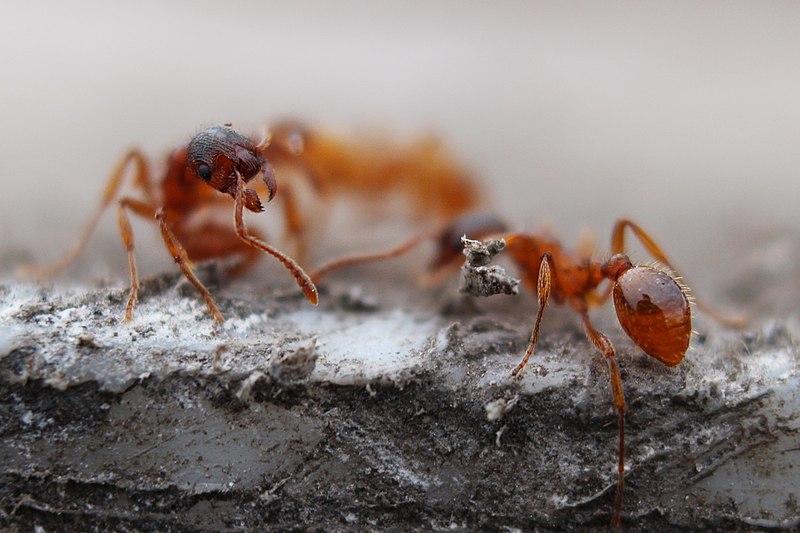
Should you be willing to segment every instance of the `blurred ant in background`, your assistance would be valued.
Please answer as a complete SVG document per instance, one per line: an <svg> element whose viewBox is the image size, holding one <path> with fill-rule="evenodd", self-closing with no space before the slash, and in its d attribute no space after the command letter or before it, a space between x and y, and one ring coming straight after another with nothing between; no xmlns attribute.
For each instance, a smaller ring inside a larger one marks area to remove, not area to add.
<svg viewBox="0 0 800 533"><path fill-rule="evenodd" d="M196 135L188 144L173 151L168 158L166 169L160 183L154 184L147 159L139 150L133 149L126 153L115 167L105 188L100 205L72 250L59 260L49 265L26 267L26 273L36 276L51 275L68 267L84 249L105 210L116 200L118 205L118 222L123 242L127 251L130 271L131 288L125 311L125 320L130 320L137 300L140 285L134 252L134 240L128 212L158 223L164 243L185 276L202 295L210 313L218 323L224 320L211 294L193 272L192 262L239 256L241 260L227 271L231 276L245 271L263 251L277 258L292 275L308 300L316 306L318 299L317 289L310 278L294 260L266 243L258 232L248 230L243 219L243 208L259 213L264 209L257 189L263 190L269 203L276 193L277 185L274 172L268 160L273 156L284 159L300 152L296 134L285 130L272 141L267 134L258 144L226 125L207 128ZM127 169L133 166L132 185L141 192L141 198L118 197ZM211 208L229 204L232 197L234 205L232 221L221 221ZM259 175L261 180L253 181Z"/></svg>
<svg viewBox="0 0 800 533"><path fill-rule="evenodd" d="M272 201L277 188L273 166L295 168L309 180L314 191L323 199L349 194L364 198L367 205L380 204L389 193L397 191L407 195L416 215L425 214L426 219L446 220L476 205L478 197L477 190L467 173L456 165L434 138L425 138L403 149L376 142L346 143L330 135L317 132L288 120L280 124L258 144L227 126L214 126L199 133L187 145L174 150L170 156L161 182L154 185L147 159L138 149L127 152L112 172L99 207L72 250L59 260L49 265L31 265L25 270L34 277L51 275L68 267L84 249L105 210L117 199L120 232L127 251L131 276L131 287L124 318L130 320L138 297L139 283L129 211L158 223L166 246L188 280L199 290L215 320L222 321L222 316L212 296L192 271L192 262L239 256L241 261L227 271L234 276L244 271L259 257L259 250L275 256L292 274L308 299L316 305L318 296L313 282L296 261L266 243L259 232L247 229L242 218L243 207L260 213L263 209L257 188ZM300 257L306 256L307 223L291 181L283 181L280 197L283 204L287 239L294 244ZM117 198L127 170L133 166L132 186L139 190L143 198ZM234 223L232 228L219 219L217 207L229 202L224 195L234 198ZM257 175L263 177L251 188L246 188Z"/></svg>
<svg viewBox="0 0 800 533"><path fill-rule="evenodd" d="M292 139L303 148L296 153L285 150L275 154L270 160L276 167L285 166L299 170L299 177L307 179L313 193L322 200L322 204L312 210L315 218L319 218L324 206L330 206L333 198L353 197L360 207L370 208L385 218L390 199L400 196L404 206L409 206L409 216L428 225L439 226L478 206L480 197L477 186L469 173L457 164L434 136L424 136L404 146L378 139L341 139L331 134L315 130L295 122L285 121L277 125L273 130L278 137ZM308 247L309 217L300 206L297 181L282 179L280 199L284 207L286 239L293 246L294 254L301 263L305 262Z"/></svg>
<svg viewBox="0 0 800 533"><path fill-rule="evenodd" d="M490 236L503 238L511 260L521 272L525 286L538 296L538 309L528 347L522 359L512 372L512 377L519 379L538 342L543 312L550 299L559 304L567 304L580 315L587 338L604 355L609 367L612 397L617 411L619 428L618 477L612 524L619 524L623 498L624 468L624 432L625 404L621 376L615 357L615 349L609 338L594 327L589 317L589 309L602 304L612 296L617 317L624 331L644 352L668 366L675 366L681 362L689 346L692 333L690 299L687 289L675 274L672 264L658 244L638 224L623 218L614 225L611 241L612 256L606 261L593 260L589 252L575 253L564 249L557 239L549 235L528 233L505 233L505 226L495 216L484 214L470 214L457 219L438 234L438 255L433 267L454 261L463 246L461 237L467 235L479 238ZM376 260L388 259L407 252L423 240L434 235L422 235L390 251L333 261L311 274L316 282L339 269ZM630 229L649 254L665 268L633 263L625 253L625 229ZM697 301L697 305L720 323L741 328L745 320L726 317L703 302ZM605 280L609 283L602 292L598 288Z"/></svg>

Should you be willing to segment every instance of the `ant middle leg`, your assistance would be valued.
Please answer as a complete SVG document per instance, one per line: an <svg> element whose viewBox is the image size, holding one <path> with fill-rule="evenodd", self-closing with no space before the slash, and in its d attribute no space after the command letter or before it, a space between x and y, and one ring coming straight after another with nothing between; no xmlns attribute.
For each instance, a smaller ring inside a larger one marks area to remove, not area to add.
<svg viewBox="0 0 800 533"><path fill-rule="evenodd" d="M589 318L586 303L581 301L577 306L582 319L586 336L599 351L603 353L608 363L612 396L618 415L619 434L618 455L618 476L612 525L619 525L623 499L624 477L624 455L625 451L624 438L625 403L620 372L615 359L615 350L610 340L593 326Z"/></svg>
<svg viewBox="0 0 800 533"><path fill-rule="evenodd" d="M528 347L522 359L512 372L512 378L519 378L533 353L538 342L541 322L544 310L548 302L552 284L552 273L555 269L551 253L547 252L542 255L538 276L537 287L538 310Z"/></svg>
<svg viewBox="0 0 800 533"><path fill-rule="evenodd" d="M185 248L181 244L168 225L164 209L160 209L156 212L155 216L159 223L163 240L174 260L179 266L184 275L195 287L201 294L209 310L216 322L221 323L224 319L216 304L215 300L208 290L193 272L192 265Z"/></svg>
<svg viewBox="0 0 800 533"><path fill-rule="evenodd" d="M630 228L633 234L642 245L655 259L674 271L678 272L661 248L649 234L642 229L639 225L628 219L620 219L616 222L612 232L611 242L612 246L612 253L626 253L625 248L625 229ZM694 300L697 306L719 323L734 328L741 328L745 326L747 321L744 317L738 316L728 316L703 300L695 296Z"/></svg>
<svg viewBox="0 0 800 533"><path fill-rule="evenodd" d="M307 257L308 248L306 236L307 232L307 224L306 220L303 216L297 198L295 188L288 184L281 187L281 198L283 206L285 226L283 243L288 243L292 246L291 250L299 263L304 264Z"/></svg>

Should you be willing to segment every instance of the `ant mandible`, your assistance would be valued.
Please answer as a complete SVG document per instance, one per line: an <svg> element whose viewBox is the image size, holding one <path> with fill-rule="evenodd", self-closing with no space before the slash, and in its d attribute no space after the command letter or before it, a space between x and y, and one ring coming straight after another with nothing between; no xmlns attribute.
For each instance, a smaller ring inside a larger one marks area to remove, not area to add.
<svg viewBox="0 0 800 533"><path fill-rule="evenodd" d="M407 252L423 240L437 238L438 253L431 267L451 264L462 247L461 236L503 238L511 259L521 272L525 285L538 296L538 308L527 351L511 374L516 380L520 378L538 342L544 309L551 299L559 304L567 304L581 316L586 337L604 355L609 367L612 397L619 418L618 476L612 524L620 525L624 483L624 435L625 403L621 377L615 356L615 349L608 337L596 329L589 318L589 309L603 304L609 297L613 297L617 317L624 331L643 351L668 366L675 366L682 361L689 346L692 333L690 297L687 289L673 273L675 269L659 245L637 224L627 219L619 219L613 228L611 242L612 256L606 261L593 260L589 254L580 254L564 249L554 237L545 234L507 233L505 226L498 218L488 214L468 214L455 220L440 232L418 236L389 251L342 258L328 263L313 273L312 278L317 282L337 270L354 265L396 257ZM625 253L625 236L628 228L643 246L665 269L649 265L635 265ZM744 319L726 317L701 300L694 300L695 304L719 322L734 327L744 326ZM603 292L598 287L605 281L610 282Z"/></svg>
<svg viewBox="0 0 800 533"><path fill-rule="evenodd" d="M140 286L134 251L134 240L128 212L158 223L164 243L184 275L200 292L211 314L217 322L223 322L223 317L209 291L193 272L192 262L235 256L241 256L240 262L229 269L228 274L235 275L247 269L263 251L277 258L292 275L308 300L316 306L318 299L317 289L311 279L294 260L266 243L257 231L248 230L243 219L243 208L260 213L264 208L256 189L246 187L266 188L268 203L278 190L275 175L267 156L287 157L300 151L296 138L290 131L271 142L268 134L258 144L226 125L209 127L196 135L188 144L173 151L169 157L164 174L158 188L153 183L148 161L139 149L130 149L120 160L114 169L104 191L100 205L72 250L60 259L49 265L27 267L26 272L37 277L51 275L68 267L84 249L103 213L117 197L128 168L133 165L133 186L141 191L143 199L124 197L118 199L118 224L128 257L131 287L125 310L125 320L131 320ZM227 196L233 197L234 206L233 228L210 217L210 207L230 202ZM260 174L261 181L252 182Z"/></svg>

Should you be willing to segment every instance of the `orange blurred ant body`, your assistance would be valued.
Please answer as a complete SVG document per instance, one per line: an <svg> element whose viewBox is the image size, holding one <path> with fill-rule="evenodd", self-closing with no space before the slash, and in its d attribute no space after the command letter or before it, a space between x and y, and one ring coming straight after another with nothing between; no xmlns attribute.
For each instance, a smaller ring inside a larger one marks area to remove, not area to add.
<svg viewBox="0 0 800 533"><path fill-rule="evenodd" d="M334 197L352 196L368 207L385 206L387 197L394 193L406 195L409 199L403 204L411 206L413 217L437 224L445 223L477 206L480 197L476 186L468 172L456 164L437 139L427 135L413 143L399 147L389 143L372 140L342 140L333 135L306 127L297 123L288 121L278 124L273 130L278 136L297 139L302 145L302 151L296 154L284 151L271 161L275 166L284 165L300 169L302 176L308 179L314 192L327 201ZM280 199L284 204L286 224L286 237L296 245L296 257L305 259L307 219L299 205L294 183L283 181ZM319 216L319 210L315 209L315 216Z"/></svg>
<svg viewBox="0 0 800 533"><path fill-rule="evenodd" d="M455 259L454 250L463 248L460 237L467 235L480 238L502 236L511 259L521 273L525 284L538 298L538 310L527 351L512 373L512 378L520 378L537 345L543 312L550 299L560 304L567 304L581 316L586 337L604 355L609 367L612 397L618 414L619 434L618 477L612 524L619 525L623 498L624 468L624 431L625 403L620 372L615 359L615 349L609 338L594 327L588 313L590 308L601 305L612 295L618 320L630 339L646 353L668 366L675 366L681 362L689 346L692 333L690 299L686 289L673 274L650 265L634 265L625 253L625 231L628 227L644 247L659 263L674 271L672 264L658 245L639 225L624 218L615 223L611 240L612 257L605 261L592 260L589 254L577 254L563 248L555 238L544 234L506 233L505 227L495 216L470 214L458 219L438 234L439 253L434 265L448 263ZM333 261L311 275L316 282L339 268L394 257L406 252L422 240L437 235L422 235L390 251ZM724 317L704 303L696 304L718 321L740 327L744 321ZM610 283L602 293L598 289L604 280Z"/></svg>
<svg viewBox="0 0 800 533"><path fill-rule="evenodd" d="M277 184L268 156L282 157L298 151L291 136L279 138L279 142L271 143L268 135L258 144L227 126L210 126L196 135L187 145L174 150L168 158L166 170L158 187L154 186L147 158L137 149L132 149L123 156L113 171L107 184L99 207L71 252L52 264L42 267L29 267L27 271L37 276L53 274L69 266L84 249L102 214L117 197L128 167L134 165L133 184L141 193L142 199L123 197L118 199L118 221L122 239L127 251L131 282L131 288L125 311L125 319L130 320L138 298L139 280L134 251L134 240L128 211L158 223L164 243L184 275L200 292L211 314L218 323L224 320L211 294L193 272L192 262L235 256L241 256L240 262L228 270L231 275L247 269L264 252L273 255L289 270L309 301L316 305L318 298L316 287L310 278L294 260L264 242L258 232L248 230L243 220L243 207L253 212L264 211L257 191L246 186L265 187L268 201L275 195ZM234 205L233 228L211 217L211 207L229 203L232 196ZM260 183L251 181L259 175L263 178Z"/></svg>

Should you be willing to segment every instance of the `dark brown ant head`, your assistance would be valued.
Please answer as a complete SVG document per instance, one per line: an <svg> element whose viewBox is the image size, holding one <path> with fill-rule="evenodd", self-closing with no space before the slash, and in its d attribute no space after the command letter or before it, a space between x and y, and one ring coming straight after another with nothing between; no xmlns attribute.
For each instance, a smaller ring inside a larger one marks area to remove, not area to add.
<svg viewBox="0 0 800 533"><path fill-rule="evenodd" d="M277 189L277 184L271 167L267 162L262 152L263 147L254 143L251 139L226 126L212 126L197 134L190 142L187 149L187 172L205 182L218 191L235 196L239 174L245 183L261 172L269 193L268 201L272 199ZM244 192L245 206L252 211L262 211L263 207L256 192L247 188Z"/></svg>
<svg viewBox="0 0 800 533"><path fill-rule="evenodd" d="M429 267L432 271L459 258L463 259L462 251L464 246L461 240L463 236L473 239L482 239L491 235L501 234L507 232L507 226L495 214L485 213L469 213L456 219L441 231L439 235L437 245L437 254Z"/></svg>
<svg viewBox="0 0 800 533"><path fill-rule="evenodd" d="M625 254L618 254L611 257L603 266L604 274L613 281L613 298L617 316L622 327L627 334L643 351L669 366L674 366L681 362L689 346L691 334L691 310L685 290L678 281L665 271L651 266L633 266Z"/></svg>

